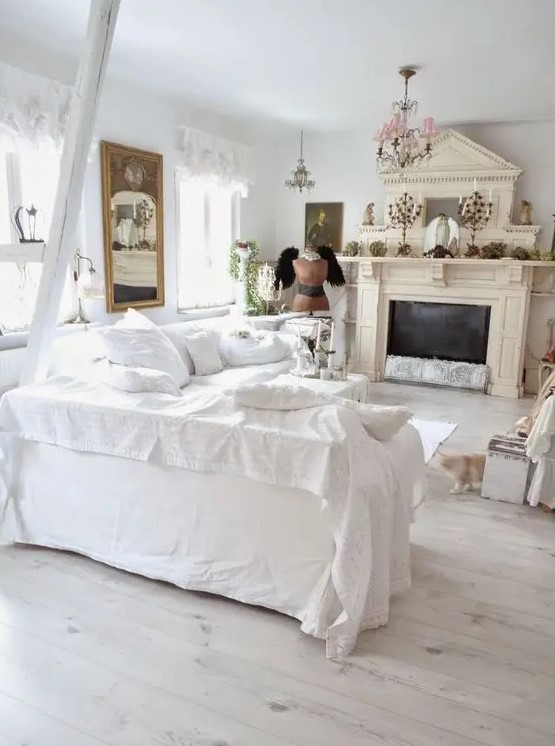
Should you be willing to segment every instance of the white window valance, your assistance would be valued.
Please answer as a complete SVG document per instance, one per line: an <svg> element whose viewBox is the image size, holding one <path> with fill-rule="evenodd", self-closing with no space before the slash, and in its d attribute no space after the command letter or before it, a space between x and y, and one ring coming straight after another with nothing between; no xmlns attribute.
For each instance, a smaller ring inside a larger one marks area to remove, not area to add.
<svg viewBox="0 0 555 746"><path fill-rule="evenodd" d="M178 166L181 175L187 178L198 179L217 183L222 186L234 186L244 194L250 184L254 183L254 175L251 149L243 144L209 134L194 128L183 126L178 128L178 149L181 155L181 160Z"/></svg>
<svg viewBox="0 0 555 746"><path fill-rule="evenodd" d="M9 147L19 147L25 145L37 148L52 147L58 151L62 148L64 136L69 116L72 88L59 82L1 63L0 68L0 140Z"/></svg>

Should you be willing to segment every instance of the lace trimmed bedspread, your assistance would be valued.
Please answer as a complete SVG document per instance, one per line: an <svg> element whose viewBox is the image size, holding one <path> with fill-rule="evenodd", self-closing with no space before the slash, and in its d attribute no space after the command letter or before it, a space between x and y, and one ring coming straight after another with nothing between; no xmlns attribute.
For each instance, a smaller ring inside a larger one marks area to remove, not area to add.
<svg viewBox="0 0 555 746"><path fill-rule="evenodd" d="M307 490L320 497L331 514L336 551L331 568L333 584L342 610L335 621L325 632L328 657L343 657L353 649L359 630L384 625L388 619L392 546L392 514L402 488L390 456L384 446L367 435L355 411L333 404L295 411L256 410L235 405L232 398L211 387L190 385L179 399L163 395L130 394L60 376L46 382L10 391L0 400L0 451L14 434L26 441L41 442L72 449L147 461L156 446L156 455L166 464L196 471L233 473L266 483ZM396 577L396 587L410 585L410 569L406 565L403 578ZM414 468L406 463L403 470Z"/></svg>

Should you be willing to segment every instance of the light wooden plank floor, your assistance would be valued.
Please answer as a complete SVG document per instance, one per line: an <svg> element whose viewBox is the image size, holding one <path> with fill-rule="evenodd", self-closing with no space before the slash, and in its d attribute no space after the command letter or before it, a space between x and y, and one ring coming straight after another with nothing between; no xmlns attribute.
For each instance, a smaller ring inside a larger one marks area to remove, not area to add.
<svg viewBox="0 0 555 746"><path fill-rule="evenodd" d="M555 746L555 518L536 509L486 502L472 495L449 496L450 481L433 460L430 469L430 496L412 532L413 588L393 601L390 624L381 630L364 633L353 655L343 664L325 660L323 643L301 635L297 622L277 614L131 576L71 554L19 547L0 547L0 746L344 746L473 746ZM481 450L493 431L502 431L530 407L529 403L501 400L468 393L382 384L372 386L375 401L408 404L419 417L459 422L445 450Z"/></svg>

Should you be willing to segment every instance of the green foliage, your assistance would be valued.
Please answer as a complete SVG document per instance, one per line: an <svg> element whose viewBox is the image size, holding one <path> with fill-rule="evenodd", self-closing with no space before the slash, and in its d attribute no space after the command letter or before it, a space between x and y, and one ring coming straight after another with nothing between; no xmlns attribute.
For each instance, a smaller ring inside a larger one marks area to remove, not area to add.
<svg viewBox="0 0 555 746"><path fill-rule="evenodd" d="M545 252L537 248L530 251L529 259L532 261L555 261L555 256L553 252L549 251Z"/></svg>
<svg viewBox="0 0 555 746"><path fill-rule="evenodd" d="M237 240L230 246L229 269L229 273L232 278L237 281L239 280L240 266L240 261L236 246L247 246L250 248L249 261L247 266L246 289L247 309L246 311L248 315L259 315L263 313L264 309L264 302L259 296L257 290L258 269L261 263L258 261L259 251L259 247L257 242L253 240L246 241L242 240Z"/></svg>
<svg viewBox="0 0 555 746"><path fill-rule="evenodd" d="M503 242L497 242L493 241L488 244L484 245L480 250L480 257L484 259L500 259L505 256L506 244Z"/></svg>
<svg viewBox="0 0 555 746"><path fill-rule="evenodd" d="M467 249L465 252L464 256L467 258L479 258L480 256L480 251L479 247L475 246L476 245L467 244Z"/></svg>
<svg viewBox="0 0 555 746"><path fill-rule="evenodd" d="M515 247L511 253L511 258L521 261L525 261L530 260L530 252L528 249L521 247Z"/></svg>
<svg viewBox="0 0 555 746"><path fill-rule="evenodd" d="M356 241L349 241L345 246L342 253L346 256L353 257L358 256L361 251L361 244Z"/></svg>
<svg viewBox="0 0 555 746"><path fill-rule="evenodd" d="M397 251L397 256L400 257L407 257L412 255L412 250L410 244L404 243L399 243L399 247Z"/></svg>
<svg viewBox="0 0 555 746"><path fill-rule="evenodd" d="M368 247L370 255L376 257L381 257L386 256L387 252L386 244L382 241L377 240L370 243Z"/></svg>

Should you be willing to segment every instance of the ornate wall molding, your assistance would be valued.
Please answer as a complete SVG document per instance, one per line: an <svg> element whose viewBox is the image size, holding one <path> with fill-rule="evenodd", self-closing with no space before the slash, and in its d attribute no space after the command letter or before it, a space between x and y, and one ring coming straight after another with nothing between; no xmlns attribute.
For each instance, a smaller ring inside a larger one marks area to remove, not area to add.
<svg viewBox="0 0 555 746"><path fill-rule="evenodd" d="M386 368L390 304L392 300L420 301L492 306L486 364L489 376L488 392L492 395L515 398L521 396L530 299L535 273L555 272L555 262L541 263L487 260L440 260L381 258L360 258L358 266L354 368L358 371L365 373L373 380L383 380Z"/></svg>

